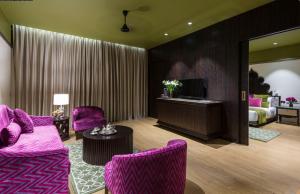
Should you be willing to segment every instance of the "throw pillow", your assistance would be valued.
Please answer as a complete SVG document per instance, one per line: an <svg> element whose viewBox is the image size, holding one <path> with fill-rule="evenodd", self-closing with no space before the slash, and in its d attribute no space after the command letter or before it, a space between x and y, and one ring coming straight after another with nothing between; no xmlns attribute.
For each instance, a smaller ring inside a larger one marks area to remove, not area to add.
<svg viewBox="0 0 300 194"><path fill-rule="evenodd" d="M0 128L0 148L3 144L1 136L1 133L3 129L4 128Z"/></svg>
<svg viewBox="0 0 300 194"><path fill-rule="evenodd" d="M1 134L1 140L3 145L6 146L12 145L16 143L19 138L20 135L22 130L21 129L21 128L17 123L11 122L7 127L2 129Z"/></svg>
<svg viewBox="0 0 300 194"><path fill-rule="evenodd" d="M262 100L262 102L267 102L268 100L269 95L261 94L254 94L254 96L253 94L254 98L261 98Z"/></svg>
<svg viewBox="0 0 300 194"><path fill-rule="evenodd" d="M279 98L280 97L269 97L268 100L270 107L275 107L280 105Z"/></svg>
<svg viewBox="0 0 300 194"><path fill-rule="evenodd" d="M6 107L7 109L8 118L11 120L14 119L14 110L10 108L8 106Z"/></svg>
<svg viewBox="0 0 300 194"><path fill-rule="evenodd" d="M34 128L33 122L29 115L24 111L21 109L15 109L14 112L15 117L17 125L18 124L19 124L22 130L22 133L32 133Z"/></svg>
<svg viewBox="0 0 300 194"><path fill-rule="evenodd" d="M262 101L262 99L260 98L250 98L249 101L249 106L256 107L261 107Z"/></svg>
<svg viewBox="0 0 300 194"><path fill-rule="evenodd" d="M261 107L265 108L269 108L270 103L268 102L262 102Z"/></svg>

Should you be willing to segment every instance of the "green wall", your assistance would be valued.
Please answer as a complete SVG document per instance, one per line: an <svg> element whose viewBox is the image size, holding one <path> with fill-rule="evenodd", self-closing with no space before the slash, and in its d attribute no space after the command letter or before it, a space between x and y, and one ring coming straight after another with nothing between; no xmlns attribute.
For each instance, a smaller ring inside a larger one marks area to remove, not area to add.
<svg viewBox="0 0 300 194"><path fill-rule="evenodd" d="M300 59L300 44L294 44L296 45L285 46L272 49L265 50L253 52L252 51L249 55L249 64L254 64L261 63L278 61L288 59L292 59L290 58L296 59Z"/></svg>
<svg viewBox="0 0 300 194"><path fill-rule="evenodd" d="M0 10L0 31L4 36L8 42L11 42L11 26L9 22L5 16L4 15L1 9Z"/></svg>

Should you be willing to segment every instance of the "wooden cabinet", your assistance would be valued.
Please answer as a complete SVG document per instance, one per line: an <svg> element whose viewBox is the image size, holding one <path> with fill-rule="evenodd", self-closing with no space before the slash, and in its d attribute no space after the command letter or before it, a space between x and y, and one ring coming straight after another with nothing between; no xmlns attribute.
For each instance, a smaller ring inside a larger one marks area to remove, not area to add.
<svg viewBox="0 0 300 194"><path fill-rule="evenodd" d="M218 101L200 100L193 100L177 98L157 98L158 118L158 123L161 125L190 135L206 140L212 137L216 137L221 134L222 130L222 125L221 127L222 119L222 112L221 114L222 107L222 103Z"/></svg>
<svg viewBox="0 0 300 194"><path fill-rule="evenodd" d="M296 117L298 114L298 110L286 109L280 108L278 109L278 113L279 115L288 116L292 116Z"/></svg>
<svg viewBox="0 0 300 194"><path fill-rule="evenodd" d="M292 107L290 107L278 106L277 109L278 122L281 123L282 123L282 117L293 118L297 119L296 120L297 125L300 125L300 117L299 119L300 108Z"/></svg>

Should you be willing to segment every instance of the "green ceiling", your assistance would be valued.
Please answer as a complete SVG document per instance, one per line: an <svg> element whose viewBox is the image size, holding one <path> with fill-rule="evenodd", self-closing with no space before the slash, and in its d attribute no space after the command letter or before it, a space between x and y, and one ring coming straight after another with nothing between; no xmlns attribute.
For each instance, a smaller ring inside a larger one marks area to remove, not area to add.
<svg viewBox="0 0 300 194"><path fill-rule="evenodd" d="M271 49L298 44L300 44L300 29L295 29L297 30L293 30L281 33L268 36L250 41L249 48L250 52L254 52L259 51ZM276 45L272 44L274 43L279 43Z"/></svg>
<svg viewBox="0 0 300 194"><path fill-rule="evenodd" d="M0 1L0 7L9 23L22 25L54 31L120 43L142 47L150 48L208 26L262 5L272 1L270 0L172 0L36 0L32 1ZM129 27L132 27L132 32L126 33L120 32L120 28L123 23L123 17L121 13L122 9L136 10L129 13L128 20ZM194 22L192 26L187 25L188 21ZM168 38L163 35L164 33L169 33Z"/></svg>
<svg viewBox="0 0 300 194"><path fill-rule="evenodd" d="M289 31L268 36L250 41L249 48L250 52L249 57L249 64L254 64L268 62L278 61L290 59L299 59L300 57L300 29L295 29L290 31ZM276 45L272 44L274 43L278 43Z"/></svg>

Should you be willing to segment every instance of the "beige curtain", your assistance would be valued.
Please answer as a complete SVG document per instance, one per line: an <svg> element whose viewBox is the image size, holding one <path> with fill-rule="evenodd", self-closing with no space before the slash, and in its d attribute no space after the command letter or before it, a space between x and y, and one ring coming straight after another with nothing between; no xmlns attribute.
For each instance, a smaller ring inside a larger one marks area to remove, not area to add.
<svg viewBox="0 0 300 194"><path fill-rule="evenodd" d="M13 86L12 93L12 103L14 107L19 107L25 110L31 114L42 115L48 115L58 107L53 106L53 95L56 93L68 93L70 96L70 105L66 106L66 110L71 112L74 107L86 105L93 105L98 106L104 109L106 116L110 121L134 119L146 116L147 112L147 54L145 49L74 36L15 25L13 27L13 61L12 82Z"/></svg>

